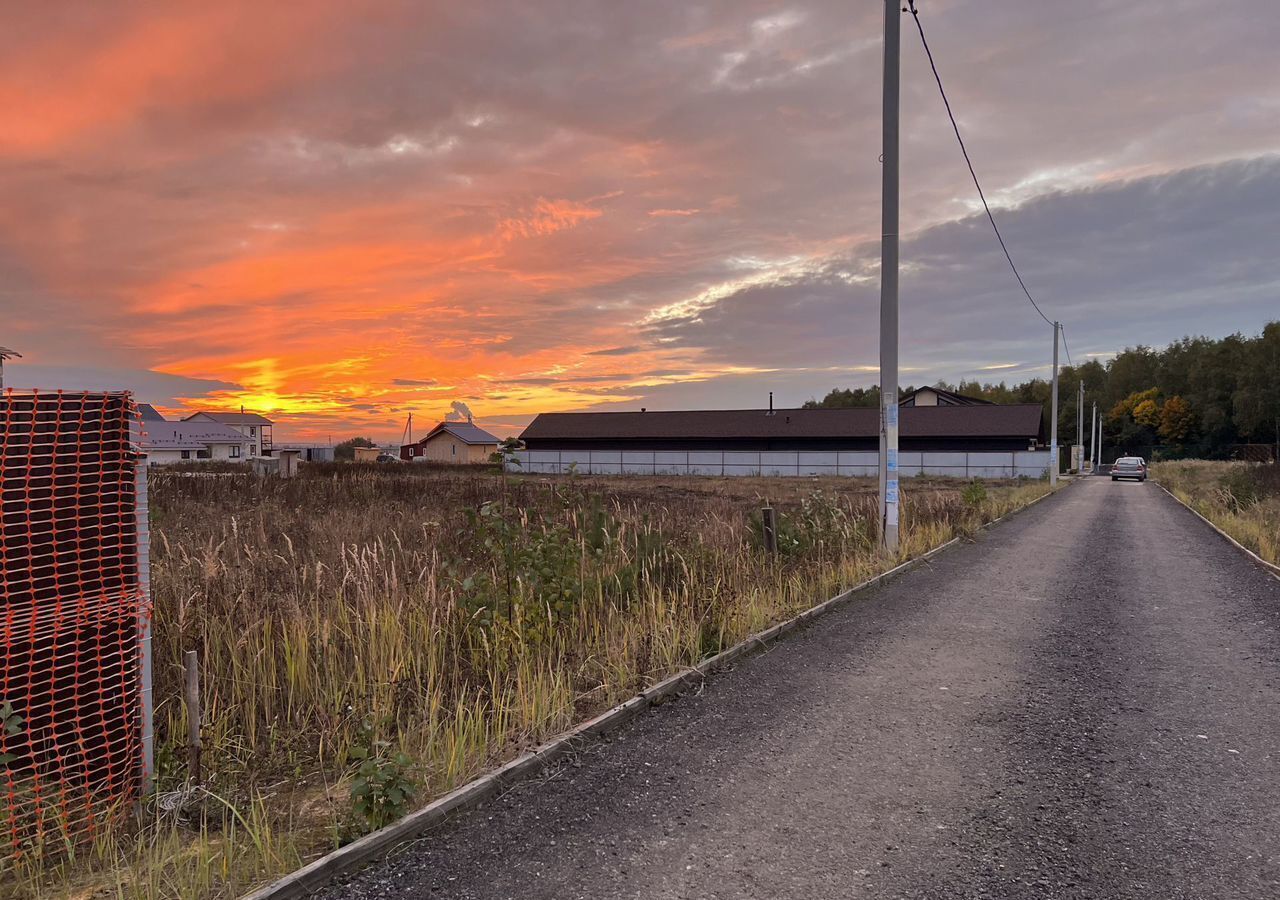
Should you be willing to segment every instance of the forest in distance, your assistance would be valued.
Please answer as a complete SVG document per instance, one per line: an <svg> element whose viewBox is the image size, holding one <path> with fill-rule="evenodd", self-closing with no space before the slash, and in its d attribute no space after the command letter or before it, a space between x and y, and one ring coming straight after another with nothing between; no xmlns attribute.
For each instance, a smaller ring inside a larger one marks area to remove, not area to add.
<svg viewBox="0 0 1280 900"><path fill-rule="evenodd" d="M1233 456L1243 444L1280 445L1280 321L1272 321L1255 337L1237 333L1223 338L1186 337L1161 349L1144 346L1128 348L1106 362L1094 360L1060 368L1059 393L1059 433L1064 444L1074 441L1077 421L1078 384L1084 381L1086 433L1094 401L1101 412L1105 460L1119 453L1138 453L1165 458L1220 458ZM1051 387L1049 380L1038 377L1015 385L962 380L957 384L939 382L933 386L998 403L1042 403L1047 424L1050 415ZM878 386L831 390L824 398L807 401L804 408L877 407L880 399ZM903 396L916 388L906 387Z"/></svg>

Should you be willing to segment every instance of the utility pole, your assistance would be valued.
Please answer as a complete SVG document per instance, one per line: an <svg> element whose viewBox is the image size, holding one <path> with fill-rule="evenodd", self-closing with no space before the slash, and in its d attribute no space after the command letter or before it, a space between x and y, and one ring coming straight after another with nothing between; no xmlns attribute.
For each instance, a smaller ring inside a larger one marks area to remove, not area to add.
<svg viewBox="0 0 1280 900"><path fill-rule="evenodd" d="M1056 321L1053 324L1053 335L1051 406L1050 468L1050 485L1056 485L1058 478L1059 459L1058 455L1058 377L1059 373L1058 354L1060 323Z"/></svg>
<svg viewBox="0 0 1280 900"><path fill-rule="evenodd" d="M1082 379L1079 384L1079 388L1077 406L1077 440L1074 447L1078 448L1079 458L1076 462L1076 466L1078 474L1083 472L1084 453L1083 436L1083 419L1084 385Z"/></svg>
<svg viewBox="0 0 1280 900"><path fill-rule="evenodd" d="M1097 458L1100 465L1103 458L1103 433L1102 426L1106 415L1100 410L1098 414Z"/></svg>
<svg viewBox="0 0 1280 900"><path fill-rule="evenodd" d="M1092 405L1089 455L1091 463L1091 470L1095 475L1098 469L1098 455L1096 451L1096 445L1098 429L1097 412L1097 403L1095 400Z"/></svg>
<svg viewBox="0 0 1280 900"><path fill-rule="evenodd" d="M899 132L900 23L900 0L885 0L882 135L882 248L880 315L880 389L881 399L879 471L881 539L883 549L889 553L897 552L899 531L898 427L898 348L899 326L898 306Z"/></svg>

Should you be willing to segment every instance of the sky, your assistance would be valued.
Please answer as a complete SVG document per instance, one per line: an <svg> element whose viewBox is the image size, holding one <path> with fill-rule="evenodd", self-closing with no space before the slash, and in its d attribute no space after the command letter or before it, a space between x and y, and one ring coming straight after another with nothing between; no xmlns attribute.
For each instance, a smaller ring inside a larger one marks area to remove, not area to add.
<svg viewBox="0 0 1280 900"><path fill-rule="evenodd" d="M411 411L422 430L461 401L498 434L515 433L541 410L737 407L785 406L877 379L882 5L871 0L538 0L414 0L176 3L0 3L0 343L24 354L4 368L8 387L128 389L172 414L245 407L276 419L276 435L323 442L360 434L396 441ZM1116 0L920 0L921 19L980 177L1023 277L1047 314L1062 321L1076 362L1194 334L1253 333L1280 314L1280 67L1273 57L1280 7L1171 0L1155 7ZM901 381L1017 380L1048 375L1052 333L1023 297L986 223L909 16L902 30L902 188Z"/></svg>

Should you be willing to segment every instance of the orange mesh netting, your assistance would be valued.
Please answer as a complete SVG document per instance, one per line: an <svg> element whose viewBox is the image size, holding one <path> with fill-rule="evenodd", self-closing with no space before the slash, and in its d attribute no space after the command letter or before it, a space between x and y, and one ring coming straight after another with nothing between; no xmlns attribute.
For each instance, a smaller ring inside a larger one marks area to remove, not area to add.
<svg viewBox="0 0 1280 900"><path fill-rule="evenodd" d="M136 409L127 393L7 393L0 395L0 485L3 503L2 564L0 571L0 820L0 861L90 837L113 815L128 808L143 784L143 683L139 637L149 610L139 559L139 492L135 481L138 456L130 425L136 429Z"/></svg>

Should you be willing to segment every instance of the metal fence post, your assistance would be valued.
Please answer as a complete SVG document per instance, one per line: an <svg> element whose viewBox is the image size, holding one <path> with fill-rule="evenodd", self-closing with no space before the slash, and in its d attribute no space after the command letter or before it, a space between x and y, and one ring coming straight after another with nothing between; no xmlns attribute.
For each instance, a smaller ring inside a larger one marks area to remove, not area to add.
<svg viewBox="0 0 1280 900"><path fill-rule="evenodd" d="M138 452L135 473L136 520L139 594L140 598L138 643L140 660L139 714L141 719L142 790L145 795L154 789L154 720L152 622L153 607L150 574L150 537L149 494L147 457L141 449L141 423L136 420L129 427Z"/></svg>

